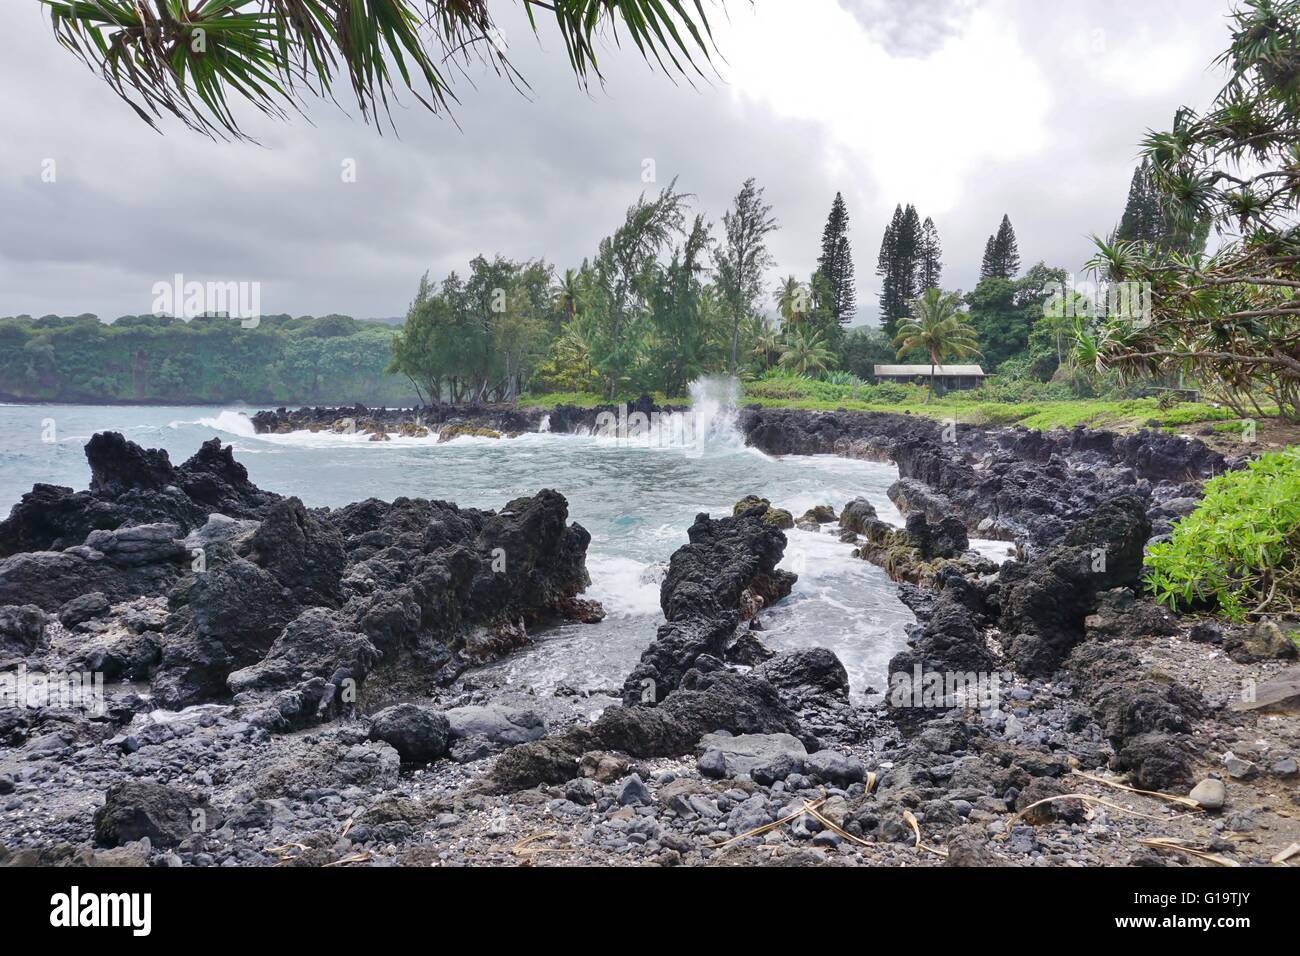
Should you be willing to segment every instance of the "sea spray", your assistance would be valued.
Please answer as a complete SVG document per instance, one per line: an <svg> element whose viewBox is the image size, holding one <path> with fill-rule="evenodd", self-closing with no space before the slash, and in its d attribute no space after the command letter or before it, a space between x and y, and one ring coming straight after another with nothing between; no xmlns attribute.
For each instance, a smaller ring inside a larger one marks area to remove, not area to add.
<svg viewBox="0 0 1300 956"><path fill-rule="evenodd" d="M690 385L691 407L680 411L652 411L648 413L631 409L625 404L598 413L592 437L620 445L684 450L690 457L701 457L709 448L744 448L744 442L736 423L739 388L735 379L706 378L698 380Z"/></svg>
<svg viewBox="0 0 1300 956"><path fill-rule="evenodd" d="M223 410L214 418L205 417L200 419L195 423L184 422L171 424L175 425L196 424L241 437L258 437L255 428L248 416L243 413L231 410Z"/></svg>

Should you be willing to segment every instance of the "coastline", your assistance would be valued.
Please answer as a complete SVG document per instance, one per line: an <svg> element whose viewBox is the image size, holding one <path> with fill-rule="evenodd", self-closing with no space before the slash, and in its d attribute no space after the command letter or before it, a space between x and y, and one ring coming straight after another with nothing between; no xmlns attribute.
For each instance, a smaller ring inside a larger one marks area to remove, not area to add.
<svg viewBox="0 0 1300 956"><path fill-rule="evenodd" d="M996 714L967 709L944 697L918 707L851 705L842 666L829 652L762 653L762 609L785 594L781 502L757 503L691 528L691 543L674 555L660 595L666 621L613 704L593 722L500 688L476 686L463 662L516 649L520 637L500 618L485 630L448 632L443 650L417 643L385 664L371 659L375 622L355 601L389 601L398 591L356 592L351 564L381 557L364 539L392 522L429 521L428 503L307 510L257 490L219 442L170 475L152 454L115 441L98 450L87 507L123 509L138 528L150 508L213 538L225 562L251 575L314 567L291 604L274 611L243 677L212 661L196 683L191 608L208 599L196 574L157 582L142 570L180 558L167 534L94 539L132 558L93 586L122 588L106 606L82 621L49 591L50 643L25 661L75 654L103 622L122 641L117 657L170 693L182 716L158 722L141 703L120 708L104 722L68 720L55 709L5 724L0 766L73 765L94 779L150 785L107 788L110 812L22 773L10 781L50 805L40 841L8 846L10 862L52 862L90 839L108 857L196 864L276 862L262 847L284 843L289 863L327 863L352 853L396 863L519 862L510 847L545 825L567 852L545 862L717 863L755 859L756 848L817 864L1126 862L1158 852L1123 841L1170 830L1129 819L1086 820L1097 805L1065 794L1106 789L1073 775L1127 772L1143 789L1186 788L1214 767L1206 743L1245 728L1227 707L1242 680L1265 682L1284 665L1286 649L1249 632L1169 616L1134 591L1143 543L1173 519L1202 479L1233 464L1196 443L1156 433L1109 437L1083 429L1056 435L962 425L948 439L941 424L911 416L750 409L738 414L746 440L771 454L828 454L896 461L901 478L891 493L909 520L887 540L856 503L832 502L835 516L802 516L845 542L845 559L883 563L917 617L911 649L894 660L890 673L1008 673ZM1259 760L1240 780L1229 771L1234 807L1285 833L1266 798L1281 776ZM960 532L990 521L1021 544L1025 560L997 568L965 557ZM199 802L225 820L206 833L169 839L163 810ZM570 563L548 605L580 618L597 610L572 603L580 576ZM796 799L816 800L834 827L807 813L752 838L734 838L780 818ZM598 410L554 410L553 430L589 428ZM157 833L135 835L101 822L134 812L158 824ZM1118 559L1104 575L1074 572L1102 543ZM1275 753L1300 744L1293 719L1267 730ZM479 409L481 426L519 424L518 411ZM945 854L915 849L905 810ZM506 535L531 554L539 546L525 522ZM271 545L296 525L308 538L286 550ZM361 679L360 700L339 699L341 682ZM425 702L385 708L415 688ZM158 635L162 665L152 663L149 634ZM341 812L363 821L337 833ZM1151 676L1161 667L1180 676L1174 684ZM410 672L435 678L403 689ZM335 409L310 413L322 428ZM191 761L199 775L166 769ZM267 429L296 422L264 417ZM319 676L297 684L304 666Z"/></svg>

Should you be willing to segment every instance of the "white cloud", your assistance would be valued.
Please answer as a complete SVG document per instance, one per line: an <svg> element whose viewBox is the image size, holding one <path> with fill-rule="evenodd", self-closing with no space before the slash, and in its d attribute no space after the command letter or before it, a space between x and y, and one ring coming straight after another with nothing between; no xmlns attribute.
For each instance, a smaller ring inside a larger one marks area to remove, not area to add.
<svg viewBox="0 0 1300 956"><path fill-rule="evenodd" d="M1107 230L1120 216L1139 141L1147 127L1165 125L1179 104L1205 105L1220 81L1205 69L1226 43L1226 0L1091 0L1086 5L1032 0L769 0L752 6L732 1L729 19L717 21L723 80L696 88L651 72L631 48L606 51L606 88L579 92L555 37L533 41L522 22L508 22L512 54L534 88L527 99L491 75L461 86L460 129L413 106L397 111L400 136L383 136L327 103L310 104L310 117L281 124L251 118L263 146L213 143L166 121L163 137L147 129L90 71L57 45L35 4L24 4L0 36L0 202L8 226L0 235L0 314L93 311L105 316L147 310L152 283L171 274L261 280L268 310L386 316L403 312L421 272L461 268L476 253L545 258L563 268L590 254L642 189L641 159L655 158L661 187L673 174L715 223L745 177L758 177L783 226L771 243L783 273L809 274L832 196L842 190L852 215L860 304L874 310L873 268L882 230L896 202L911 202L936 220L945 244L948 286L972 286L985 239L1006 211L1017 227L1023 259L1076 267L1088 256L1087 233ZM58 161L58 185L40 183L41 160ZM357 159L358 181L340 184L340 162Z"/></svg>

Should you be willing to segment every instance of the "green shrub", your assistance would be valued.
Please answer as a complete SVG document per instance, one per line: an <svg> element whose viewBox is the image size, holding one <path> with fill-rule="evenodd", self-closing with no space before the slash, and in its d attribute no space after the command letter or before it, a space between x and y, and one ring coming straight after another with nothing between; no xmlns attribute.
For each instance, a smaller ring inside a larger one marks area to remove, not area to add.
<svg viewBox="0 0 1300 956"><path fill-rule="evenodd" d="M978 388L969 393L972 398L978 401L1010 403L1045 401L1062 401L1071 400L1075 397L1068 384L1056 382L1041 382L1031 378L1013 377L1005 377L1000 374L986 381Z"/></svg>
<svg viewBox="0 0 1300 956"><path fill-rule="evenodd" d="M924 397L924 389L895 383L863 384L858 380L846 381L826 379L817 380L780 371L770 371L759 380L745 383L745 399L755 401L786 401L823 403L832 405L857 403L891 405L920 400Z"/></svg>
<svg viewBox="0 0 1300 956"><path fill-rule="evenodd" d="M859 387L865 384L861 379L849 372L840 370L824 373L822 380L828 384L839 386L844 386Z"/></svg>
<svg viewBox="0 0 1300 956"><path fill-rule="evenodd" d="M1217 477L1206 483L1204 499L1192 514L1177 522L1171 540L1150 546L1147 557L1147 582L1157 599L1175 609L1215 606L1228 618L1237 622L1257 613L1294 611L1300 607L1300 449L1265 455L1244 469Z"/></svg>

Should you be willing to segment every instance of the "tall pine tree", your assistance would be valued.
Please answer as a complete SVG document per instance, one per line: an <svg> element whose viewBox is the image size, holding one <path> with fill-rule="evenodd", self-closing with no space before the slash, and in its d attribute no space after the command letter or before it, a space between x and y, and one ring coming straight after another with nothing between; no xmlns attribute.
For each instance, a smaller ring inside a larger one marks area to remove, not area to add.
<svg viewBox="0 0 1300 956"><path fill-rule="evenodd" d="M1149 161L1145 159L1133 174L1125 210L1115 237L1121 240L1146 242L1165 252L1188 253L1198 254L1204 251L1210 224L1209 219L1203 219L1190 229L1173 222L1167 215L1161 202L1159 190L1154 181Z"/></svg>
<svg viewBox="0 0 1300 956"><path fill-rule="evenodd" d="M1118 240L1155 242L1161 237L1163 217L1150 175L1149 161L1145 159L1133 173L1126 205L1117 235Z"/></svg>
<svg viewBox="0 0 1300 956"><path fill-rule="evenodd" d="M847 325L856 313L856 293L854 271L850 242L847 236L849 221L847 209L841 194L837 192L823 233L821 254L818 260L818 273L825 279L826 299L825 304L840 325Z"/></svg>
<svg viewBox="0 0 1300 956"><path fill-rule="evenodd" d="M892 339L898 318L903 314L900 307L903 300L897 287L897 256L898 234L902 227L903 211L900 204L896 209L891 220L885 229L878 258L876 273L881 280L881 287L878 301L881 326Z"/></svg>
<svg viewBox="0 0 1300 956"><path fill-rule="evenodd" d="M920 219L913 205L909 204L906 208L898 206L883 238L876 271L882 281L879 303L882 327L891 337L895 334L899 320L910 315L910 303L921 291L923 235Z"/></svg>
<svg viewBox="0 0 1300 956"><path fill-rule="evenodd" d="M905 303L909 304L921 291L919 287L921 270L921 262L923 241L921 221L914 206L909 204L905 207L902 228L899 234L898 251L898 259L900 274L900 285L904 292Z"/></svg>
<svg viewBox="0 0 1300 956"><path fill-rule="evenodd" d="M1005 213L996 235L990 236L986 246L980 274L980 279L997 278L1010 280L1015 278L1020 268L1020 260L1016 238L1008 216Z"/></svg>
<svg viewBox="0 0 1300 956"><path fill-rule="evenodd" d="M931 288L940 288L943 264L942 259L942 250L937 229L930 217L926 217L922 225L919 292L923 292Z"/></svg>

